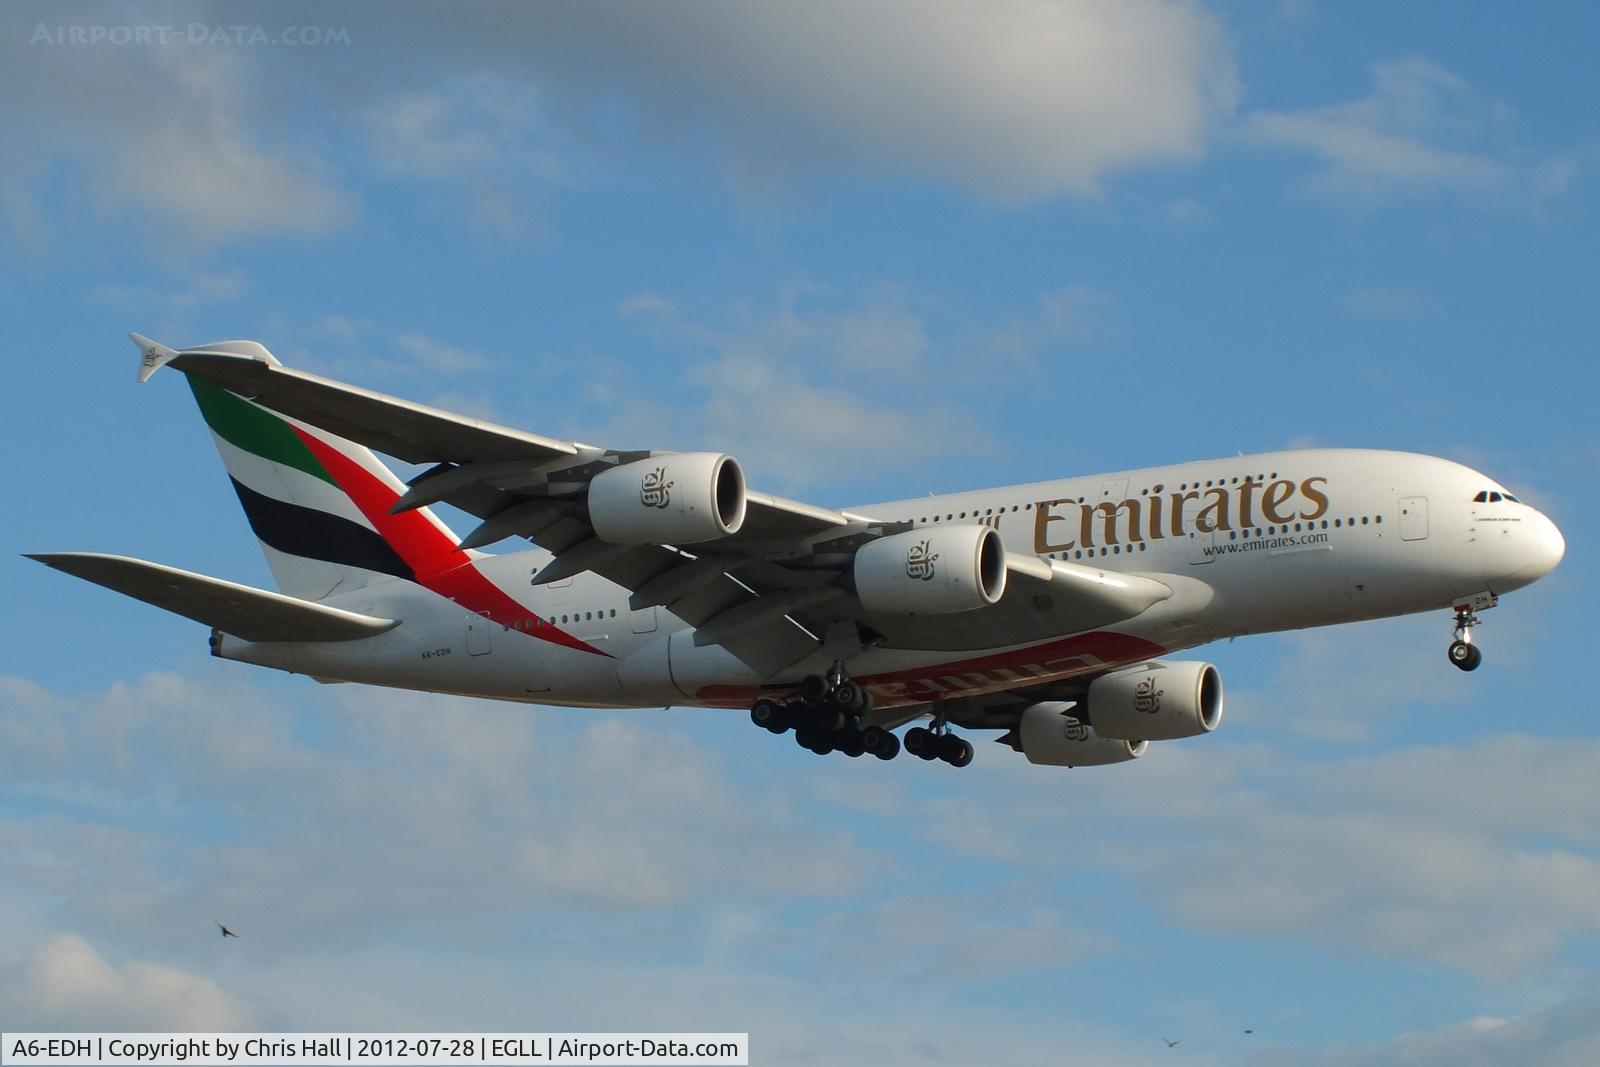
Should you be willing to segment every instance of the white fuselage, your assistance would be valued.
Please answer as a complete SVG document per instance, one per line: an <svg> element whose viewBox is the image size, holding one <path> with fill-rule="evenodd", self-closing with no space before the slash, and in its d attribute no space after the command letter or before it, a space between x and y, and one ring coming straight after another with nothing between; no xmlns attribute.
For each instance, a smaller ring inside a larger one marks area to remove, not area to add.
<svg viewBox="0 0 1600 1067"><path fill-rule="evenodd" d="M908 640L864 650L848 662L850 674L871 689L876 707L889 708L1085 676L1223 638L1449 608L1478 593L1503 594L1539 579L1559 562L1565 546L1553 522L1486 476L1448 460L1397 452L1317 449L1235 457L862 506L850 513L920 527L983 522L997 529L1008 551L1106 570L1146 575L1172 588L1173 595L1127 621L1098 631L1076 631L1065 617L1045 640L993 643L971 625L960 642ZM530 578L551 559L542 549L477 559L477 568L511 597L606 655L569 648L488 621L413 583L396 579L326 600L332 606L404 621L377 637L335 644L254 645L223 637L219 655L339 680L557 705L615 707L684 705L747 707L763 685L795 680L826 665L804 660L775 679L762 679L717 644L694 645L692 628L663 608L629 609L629 591L590 572L550 585L534 586Z"/></svg>

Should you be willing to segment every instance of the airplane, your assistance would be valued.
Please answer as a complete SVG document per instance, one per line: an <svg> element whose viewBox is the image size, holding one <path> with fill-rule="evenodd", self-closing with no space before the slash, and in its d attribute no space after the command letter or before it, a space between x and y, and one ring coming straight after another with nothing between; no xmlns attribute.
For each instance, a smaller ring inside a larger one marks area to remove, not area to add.
<svg viewBox="0 0 1600 1067"><path fill-rule="evenodd" d="M1222 678L1212 663L1169 657L1220 639L1438 610L1451 612L1450 664L1470 672L1483 660L1472 631L1498 598L1548 575L1566 551L1557 525L1488 476L1446 459L1392 451L1313 449L1246 455L834 509L751 489L737 458L721 452L620 451L499 426L286 367L257 341L225 341L177 351L136 334L142 383L165 366L185 375L278 588L272 592L125 556L73 551L35 554L40 562L208 625L214 656L335 681L584 708L695 706L748 711L754 724L814 752L971 764L975 749L959 731L989 730L1033 765L1077 767L1123 763L1144 756L1150 743L1206 735L1221 724ZM432 511L443 503L480 522L460 538ZM403 483L373 450L427 469ZM493 555L484 548L513 538L534 546Z"/></svg>

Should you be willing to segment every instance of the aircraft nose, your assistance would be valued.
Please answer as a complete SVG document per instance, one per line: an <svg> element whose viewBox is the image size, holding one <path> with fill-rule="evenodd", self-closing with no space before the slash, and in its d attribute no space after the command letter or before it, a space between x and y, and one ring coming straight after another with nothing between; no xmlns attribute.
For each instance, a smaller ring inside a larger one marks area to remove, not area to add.
<svg viewBox="0 0 1600 1067"><path fill-rule="evenodd" d="M1484 576L1492 590L1501 593L1524 587L1546 576L1562 561L1565 551L1565 541L1559 529L1545 514L1523 505L1518 522L1496 520L1491 522L1482 545L1484 553Z"/></svg>
<svg viewBox="0 0 1600 1067"><path fill-rule="evenodd" d="M1535 580L1551 572L1564 559L1565 545L1564 537L1554 522L1541 512L1536 512L1530 539L1530 550L1534 559L1526 571L1529 580Z"/></svg>

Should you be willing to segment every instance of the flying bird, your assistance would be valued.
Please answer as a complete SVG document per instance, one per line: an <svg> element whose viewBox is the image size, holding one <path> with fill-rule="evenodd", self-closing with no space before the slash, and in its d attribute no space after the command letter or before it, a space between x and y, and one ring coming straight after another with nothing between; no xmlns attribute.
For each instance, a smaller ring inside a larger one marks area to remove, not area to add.
<svg viewBox="0 0 1600 1067"><path fill-rule="evenodd" d="M225 939L229 937L238 938L238 935L219 921L214 920L220 931L221 937Z"/></svg>
<svg viewBox="0 0 1600 1067"><path fill-rule="evenodd" d="M1246 1035L1250 1035L1254 1033L1253 1029L1249 1028L1242 1029L1242 1033Z"/></svg>
<svg viewBox="0 0 1600 1067"><path fill-rule="evenodd" d="M1162 1038L1162 1039L1166 1044L1168 1048L1176 1047L1180 1043L1181 1039L1177 1040Z"/></svg>

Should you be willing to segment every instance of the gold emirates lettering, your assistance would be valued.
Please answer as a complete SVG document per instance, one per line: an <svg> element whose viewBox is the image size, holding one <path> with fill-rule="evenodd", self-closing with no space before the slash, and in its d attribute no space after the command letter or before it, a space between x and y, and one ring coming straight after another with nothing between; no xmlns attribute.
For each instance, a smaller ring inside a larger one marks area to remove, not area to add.
<svg viewBox="0 0 1600 1067"><path fill-rule="evenodd" d="M1329 499L1322 489L1329 479L1311 476L1298 484L1288 479L1264 482L1248 476L1236 487L1223 486L1168 492L1159 484L1145 497L1088 504L1065 498L1035 503L1035 552L1039 554L1185 535L1184 520L1192 516L1194 528L1202 533L1255 527L1257 509L1265 522L1273 524L1320 519L1329 509ZM1068 508L1077 508L1077 523L1073 523ZM1052 541L1052 537L1067 537L1061 542ZM1199 508L1189 509L1191 501Z"/></svg>

